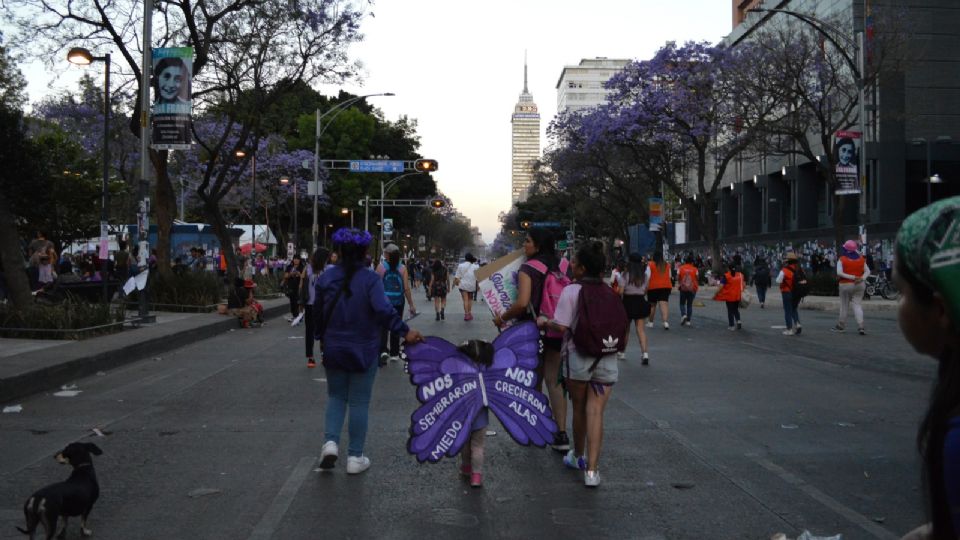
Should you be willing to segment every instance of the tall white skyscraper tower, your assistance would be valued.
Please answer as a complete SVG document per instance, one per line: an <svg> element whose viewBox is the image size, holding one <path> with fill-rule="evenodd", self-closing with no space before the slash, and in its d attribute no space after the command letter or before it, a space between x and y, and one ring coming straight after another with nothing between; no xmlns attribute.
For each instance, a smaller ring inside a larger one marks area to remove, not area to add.
<svg viewBox="0 0 960 540"><path fill-rule="evenodd" d="M533 165L540 156L540 116L536 105L528 89L527 78L527 65L525 57L524 70L524 86L511 118L512 128L512 203L526 200L529 189L533 181Z"/></svg>

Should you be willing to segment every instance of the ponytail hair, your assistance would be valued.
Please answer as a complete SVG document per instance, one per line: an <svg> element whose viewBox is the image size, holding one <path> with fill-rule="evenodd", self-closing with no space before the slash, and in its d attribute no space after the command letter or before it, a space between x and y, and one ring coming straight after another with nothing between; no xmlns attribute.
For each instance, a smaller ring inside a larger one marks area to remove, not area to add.
<svg viewBox="0 0 960 540"><path fill-rule="evenodd" d="M585 269L585 277L594 278L602 277L606 261L603 244L599 242L589 242L580 248L577 252L577 257L578 263Z"/></svg>

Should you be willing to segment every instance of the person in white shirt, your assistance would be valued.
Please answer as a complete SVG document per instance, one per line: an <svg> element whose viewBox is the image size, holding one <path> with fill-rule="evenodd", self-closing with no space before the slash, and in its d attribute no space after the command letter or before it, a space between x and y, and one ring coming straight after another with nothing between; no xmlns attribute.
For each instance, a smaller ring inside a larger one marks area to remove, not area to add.
<svg viewBox="0 0 960 540"><path fill-rule="evenodd" d="M464 320L469 321L473 319L472 312L472 304L474 295L477 290L477 282L475 273L479 266L476 259L469 251L465 256L465 261L459 265L455 273L454 280L454 285L459 288L463 300L464 308Z"/></svg>

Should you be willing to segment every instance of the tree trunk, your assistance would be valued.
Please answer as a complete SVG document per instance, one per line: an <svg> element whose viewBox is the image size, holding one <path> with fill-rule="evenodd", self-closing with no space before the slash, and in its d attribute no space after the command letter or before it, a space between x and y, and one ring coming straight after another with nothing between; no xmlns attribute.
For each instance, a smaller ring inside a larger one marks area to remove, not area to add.
<svg viewBox="0 0 960 540"><path fill-rule="evenodd" d="M176 214L176 197L170 179L167 164L168 150L155 151L151 150L150 154L156 173L156 187L153 205L155 212L157 227L157 269L163 275L172 276L171 253L171 236L173 221Z"/></svg>
<svg viewBox="0 0 960 540"><path fill-rule="evenodd" d="M717 218L715 212L716 203L708 193L705 195L703 223L704 223L703 233L709 245L711 257L711 268L716 275L722 273L723 265L720 248L720 241L718 236L717 223Z"/></svg>
<svg viewBox="0 0 960 540"><path fill-rule="evenodd" d="M233 239L230 234L225 221L216 202L203 198L204 212L220 243L221 251L225 256L227 268L226 271L226 280L228 289L233 286L234 281L239 276L238 267L239 261L237 260L236 253L233 243Z"/></svg>
<svg viewBox="0 0 960 540"><path fill-rule="evenodd" d="M848 196L842 195L837 195L833 194L834 200L834 214L833 218L834 226L834 249L838 251L841 245L845 242L844 237L844 219L845 201Z"/></svg>
<svg viewBox="0 0 960 540"><path fill-rule="evenodd" d="M33 304L34 299L31 293L28 278L24 268L25 259L21 248L16 221L10 202L0 189L0 258L3 268L8 297L15 307L23 309Z"/></svg>

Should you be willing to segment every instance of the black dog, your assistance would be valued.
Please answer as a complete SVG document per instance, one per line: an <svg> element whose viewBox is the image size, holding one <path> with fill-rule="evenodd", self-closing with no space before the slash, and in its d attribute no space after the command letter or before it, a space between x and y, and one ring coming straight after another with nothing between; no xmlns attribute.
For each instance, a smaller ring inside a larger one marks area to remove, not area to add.
<svg viewBox="0 0 960 540"><path fill-rule="evenodd" d="M59 530L58 538L65 538L68 516L81 516L81 534L89 537L92 533L86 526L88 516L99 495L99 487L90 455L102 455L102 450L92 443L75 443L70 444L54 457L60 464L70 464L74 469L66 481L49 485L34 493L24 504L24 510L27 526L26 530L16 527L19 531L30 536L32 540L37 530L38 524L42 524L46 533L46 540L52 540L57 532L58 518L63 517L62 529Z"/></svg>

